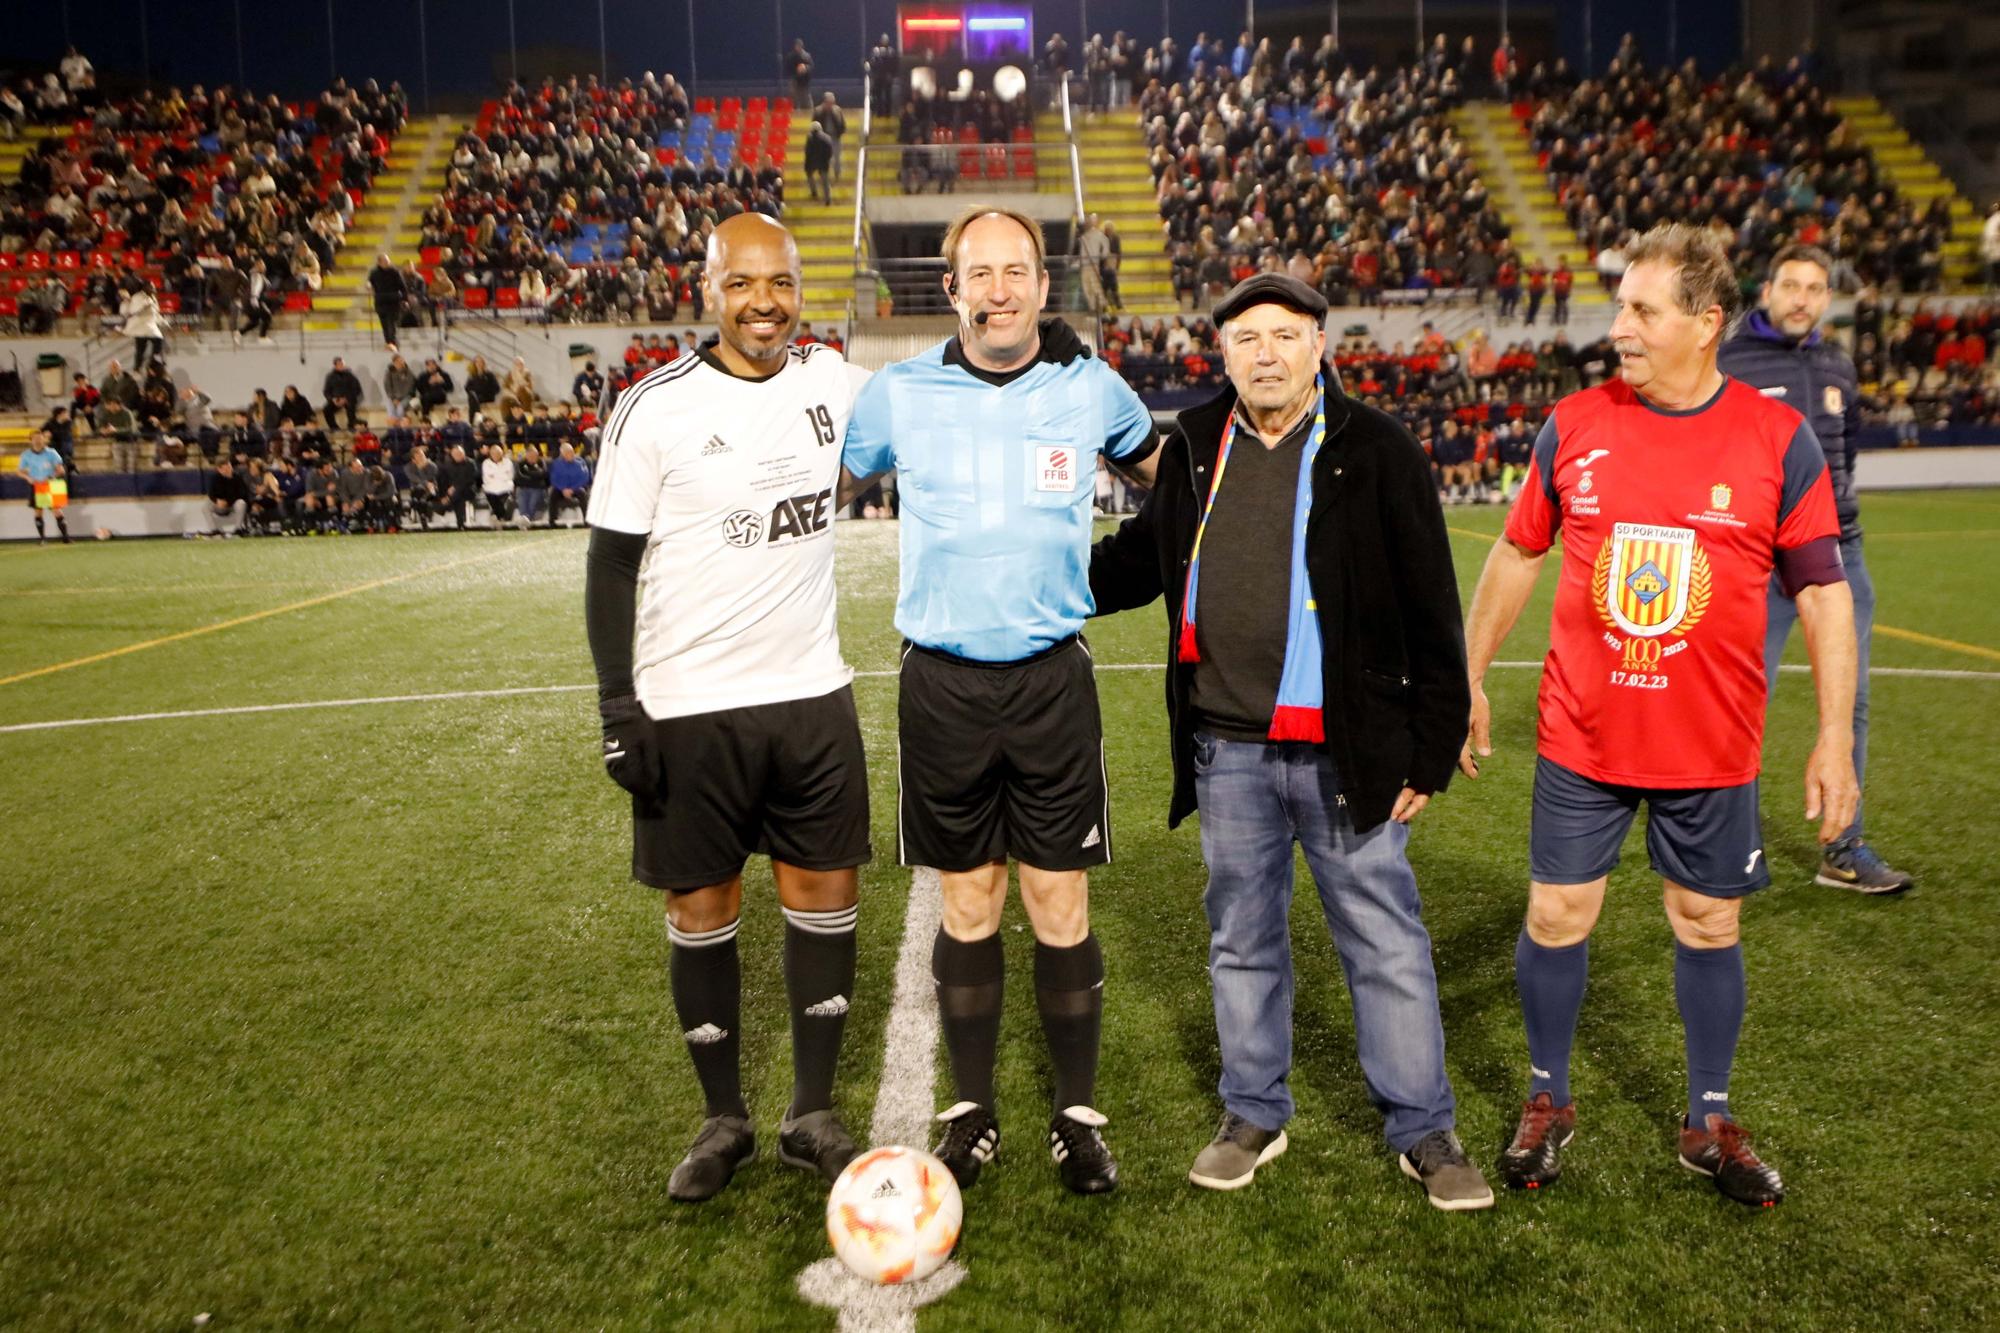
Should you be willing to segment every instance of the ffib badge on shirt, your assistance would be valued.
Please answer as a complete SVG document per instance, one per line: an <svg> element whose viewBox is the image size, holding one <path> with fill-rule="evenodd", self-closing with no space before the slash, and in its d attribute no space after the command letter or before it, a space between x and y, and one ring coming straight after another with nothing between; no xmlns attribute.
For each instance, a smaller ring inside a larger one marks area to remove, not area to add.
<svg viewBox="0 0 2000 1333"><path fill-rule="evenodd" d="M1070 492L1076 488L1076 450L1069 445L1039 446L1035 446L1036 490L1044 492Z"/></svg>

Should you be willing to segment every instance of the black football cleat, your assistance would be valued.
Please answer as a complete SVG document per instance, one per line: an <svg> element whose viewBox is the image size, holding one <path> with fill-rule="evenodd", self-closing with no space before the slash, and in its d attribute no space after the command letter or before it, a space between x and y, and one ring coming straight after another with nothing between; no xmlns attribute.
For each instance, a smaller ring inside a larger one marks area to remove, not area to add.
<svg viewBox="0 0 2000 1333"><path fill-rule="evenodd" d="M1117 1165L1099 1130L1108 1119L1088 1106L1067 1107L1052 1119L1049 1135L1050 1150L1064 1185L1074 1192L1087 1195L1109 1193L1116 1188L1118 1181Z"/></svg>
<svg viewBox="0 0 2000 1333"><path fill-rule="evenodd" d="M970 1101L960 1101L935 1118L947 1126L943 1137L933 1150L933 1155L946 1165L961 1189L970 1188L977 1180L982 1166L994 1156L1001 1137L996 1117L988 1108Z"/></svg>
<svg viewBox="0 0 2000 1333"><path fill-rule="evenodd" d="M1736 1123L1718 1114L1706 1115L1703 1128L1696 1129L1683 1122L1679 1140L1679 1162L1686 1169L1713 1179L1720 1193L1749 1207L1771 1208L1784 1200L1784 1186L1777 1170L1761 1161L1749 1147L1749 1134Z"/></svg>
<svg viewBox="0 0 2000 1333"><path fill-rule="evenodd" d="M671 1173L668 1195L677 1202L701 1202L711 1198L728 1184L736 1169L754 1158L756 1150L755 1132L748 1119L742 1116L724 1115L706 1119L687 1154Z"/></svg>
<svg viewBox="0 0 2000 1333"><path fill-rule="evenodd" d="M1505 1184L1512 1189L1538 1189L1553 1183L1562 1174L1561 1152L1574 1138L1576 1113L1573 1101L1559 1108L1555 1107L1550 1093L1544 1091L1534 1095L1524 1106L1513 1139L1500 1156L1500 1173Z"/></svg>
<svg viewBox="0 0 2000 1333"><path fill-rule="evenodd" d="M830 1184L859 1152L853 1139L832 1110L826 1109L781 1122L777 1153L780 1163L817 1173Z"/></svg>

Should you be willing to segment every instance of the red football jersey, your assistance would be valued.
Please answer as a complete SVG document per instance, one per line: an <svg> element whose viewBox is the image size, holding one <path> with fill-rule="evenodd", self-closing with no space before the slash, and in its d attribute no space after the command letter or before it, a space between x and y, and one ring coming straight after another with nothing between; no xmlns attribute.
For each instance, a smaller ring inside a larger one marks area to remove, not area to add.
<svg viewBox="0 0 2000 1333"><path fill-rule="evenodd" d="M1767 592L1777 553L1839 532L1828 471L1816 437L1797 411L1730 378L1707 405L1680 413L1653 407L1619 379L1561 399L1534 446L1529 475L1509 515L1504 536L1527 552L1544 552L1561 536L1563 558L1538 703L1539 753L1602 783L1653 788L1702 788L1741 785L1758 775L1766 697L1763 663Z"/></svg>

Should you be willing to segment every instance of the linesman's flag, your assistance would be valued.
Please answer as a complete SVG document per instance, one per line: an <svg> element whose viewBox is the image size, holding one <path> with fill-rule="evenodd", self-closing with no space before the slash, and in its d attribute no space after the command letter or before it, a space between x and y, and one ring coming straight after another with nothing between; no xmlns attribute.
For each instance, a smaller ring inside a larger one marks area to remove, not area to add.
<svg viewBox="0 0 2000 1333"><path fill-rule="evenodd" d="M66 479L59 477L44 481L34 482L33 504L36 509L65 509L68 503L68 488Z"/></svg>

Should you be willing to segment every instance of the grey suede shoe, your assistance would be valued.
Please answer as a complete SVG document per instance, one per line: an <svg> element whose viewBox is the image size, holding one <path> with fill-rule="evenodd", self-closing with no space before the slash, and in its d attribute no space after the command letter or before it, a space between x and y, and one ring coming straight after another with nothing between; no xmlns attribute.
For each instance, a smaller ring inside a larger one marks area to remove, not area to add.
<svg viewBox="0 0 2000 1333"><path fill-rule="evenodd" d="M1468 1211L1490 1208L1494 1202L1493 1192L1480 1171L1467 1157L1455 1133L1448 1130L1437 1130L1427 1135L1399 1156L1403 1173L1423 1184L1431 1205L1445 1211Z"/></svg>
<svg viewBox="0 0 2000 1333"><path fill-rule="evenodd" d="M1200 1187L1217 1190L1235 1190L1250 1184L1258 1167L1265 1165L1284 1153L1289 1145L1284 1130L1264 1130L1232 1112L1226 1112L1213 1139L1198 1156L1189 1174L1190 1182Z"/></svg>

